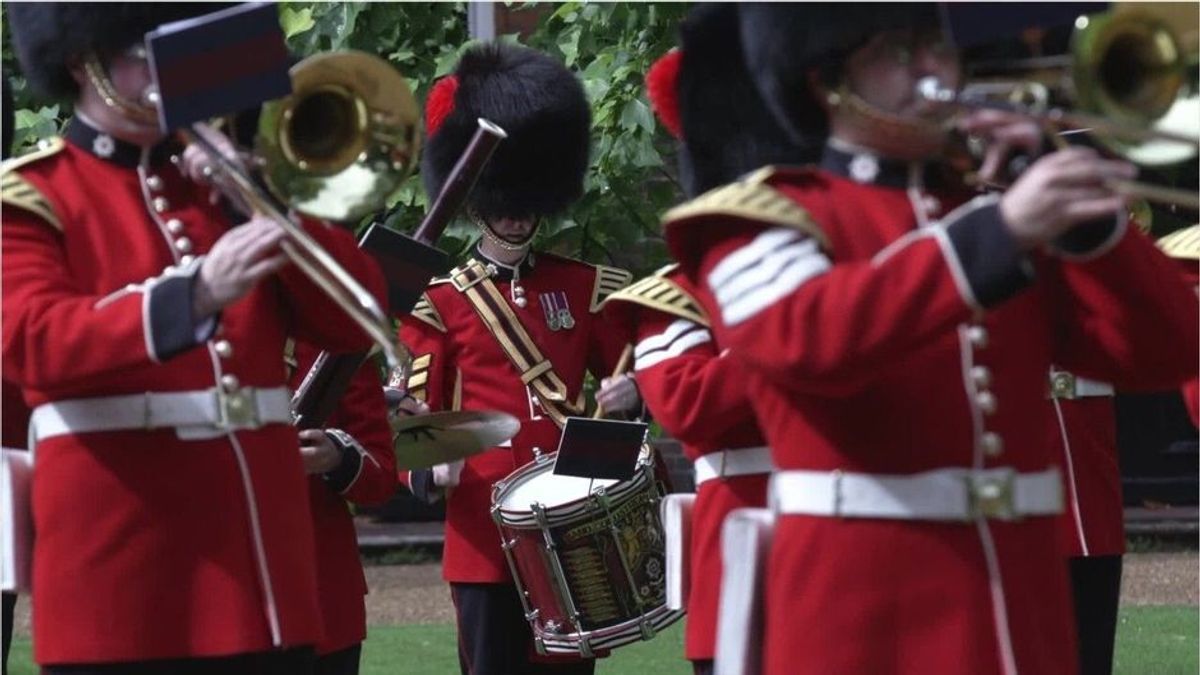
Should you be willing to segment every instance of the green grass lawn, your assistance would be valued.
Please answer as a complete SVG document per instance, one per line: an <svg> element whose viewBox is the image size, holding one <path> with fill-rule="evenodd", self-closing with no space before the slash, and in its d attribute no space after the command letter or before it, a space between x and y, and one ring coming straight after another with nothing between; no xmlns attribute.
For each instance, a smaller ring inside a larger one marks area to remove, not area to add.
<svg viewBox="0 0 1200 675"><path fill-rule="evenodd" d="M1190 606L1122 608L1117 639L1115 672L1120 674L1193 675L1199 671L1198 636L1200 629L1200 609ZM364 648L362 675L445 675L457 672L454 629L449 625L374 626ZM634 644L619 650L600 663L596 673L603 675L652 673L656 675L688 675L692 671L682 657L682 621L651 642ZM35 675L36 669L31 665L30 644L27 640L16 640L13 646L9 672L13 675Z"/></svg>

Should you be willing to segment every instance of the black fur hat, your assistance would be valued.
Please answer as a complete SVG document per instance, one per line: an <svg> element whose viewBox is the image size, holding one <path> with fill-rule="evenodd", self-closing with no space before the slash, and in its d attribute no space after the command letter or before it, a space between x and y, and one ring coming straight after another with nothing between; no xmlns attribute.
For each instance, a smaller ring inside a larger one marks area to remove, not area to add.
<svg viewBox="0 0 1200 675"><path fill-rule="evenodd" d="M421 167L425 188L431 199L436 195L477 128L477 118L486 118L505 130L508 136L501 143L469 196L469 208L483 218L541 216L559 213L581 196L588 163L590 111L581 83L562 63L539 51L519 46L490 43L467 50L452 75L439 81L430 92L426 105L426 143Z"/></svg>
<svg viewBox="0 0 1200 675"><path fill-rule="evenodd" d="M680 149L680 177L687 195L694 196L737 179L741 175L768 164L801 164L814 161L819 157L821 147L807 148L792 142L761 99L742 58L742 47L738 23L738 5L734 3L708 3L696 5L680 28L682 53L676 85L683 143Z"/></svg>
<svg viewBox="0 0 1200 675"><path fill-rule="evenodd" d="M747 3L738 6L741 43L744 47L746 65L767 106L796 142L808 146L823 142L828 132L824 110L815 100L810 90L809 72L816 68L828 84L839 78L842 61L875 34L883 31L914 26L940 26L938 7L932 3L848 3L798 2L794 3Z"/></svg>
<svg viewBox="0 0 1200 675"><path fill-rule="evenodd" d="M227 7L227 3L126 2L122 3L92 2L34 2L9 4L7 13L16 52L25 75L33 87L43 95L61 98L74 98L78 93L78 86L68 70L72 61L93 50L103 59L142 41L145 33L165 23L214 12Z"/></svg>

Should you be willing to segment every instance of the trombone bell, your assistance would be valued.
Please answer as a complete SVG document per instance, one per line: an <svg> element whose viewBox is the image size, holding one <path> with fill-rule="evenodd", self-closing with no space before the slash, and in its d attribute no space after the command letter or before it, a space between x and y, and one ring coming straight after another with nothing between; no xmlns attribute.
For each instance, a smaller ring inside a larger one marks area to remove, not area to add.
<svg viewBox="0 0 1200 675"><path fill-rule="evenodd" d="M262 173L270 189L283 201L301 213L315 218L339 222L353 222L382 209L413 167L419 150L418 124L420 111L405 80L388 61L364 52L344 51L318 54L301 61L291 69L293 92L290 96L263 105L256 145L263 162Z"/></svg>

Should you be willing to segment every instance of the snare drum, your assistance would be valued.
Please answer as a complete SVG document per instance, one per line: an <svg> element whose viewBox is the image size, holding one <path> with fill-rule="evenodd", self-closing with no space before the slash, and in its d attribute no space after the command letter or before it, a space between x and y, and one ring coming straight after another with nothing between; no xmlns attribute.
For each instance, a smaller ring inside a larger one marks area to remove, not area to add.
<svg viewBox="0 0 1200 675"><path fill-rule="evenodd" d="M650 462L642 462L632 480L618 481L553 475L554 455L550 453L521 468L493 486L492 513L539 652L594 656L597 652L651 637L683 615L666 607L664 533L659 514L660 490Z"/></svg>

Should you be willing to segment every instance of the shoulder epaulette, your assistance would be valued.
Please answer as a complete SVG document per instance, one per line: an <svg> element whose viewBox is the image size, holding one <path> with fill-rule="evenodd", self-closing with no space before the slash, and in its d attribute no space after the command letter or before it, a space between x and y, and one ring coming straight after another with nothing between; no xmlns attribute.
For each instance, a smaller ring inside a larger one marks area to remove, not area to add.
<svg viewBox="0 0 1200 675"><path fill-rule="evenodd" d="M63 230L62 224L48 199L31 183L19 174L19 169L36 161L54 155L66 147L61 138L52 138L40 144L38 149L24 155L7 160L0 167L0 201L27 211L39 217L59 231Z"/></svg>
<svg viewBox="0 0 1200 675"><path fill-rule="evenodd" d="M427 324L442 333L446 333L447 331L443 320L436 308L432 303L427 293L423 293L411 313L411 316Z"/></svg>
<svg viewBox="0 0 1200 675"><path fill-rule="evenodd" d="M788 171L772 167L764 167L735 182L716 188L670 210L665 214L663 221L666 226L681 224L694 219L714 216L735 217L798 230L815 239L825 248L829 245L824 233L805 209L767 183L767 179L779 175L788 175Z"/></svg>
<svg viewBox="0 0 1200 675"><path fill-rule="evenodd" d="M658 271L653 275L639 280L611 294L602 304L614 302L628 302L682 318L706 327L710 326L709 319L703 309L693 296L681 286L664 276L676 267L672 265Z"/></svg>
<svg viewBox="0 0 1200 675"><path fill-rule="evenodd" d="M1200 260L1200 224L1178 230L1159 239L1156 244L1166 255L1173 258L1189 260Z"/></svg>
<svg viewBox="0 0 1200 675"><path fill-rule="evenodd" d="M626 270L600 265L595 265L595 281L589 310L590 314L599 311L601 305L606 298L613 293L628 285L632 278L632 274Z"/></svg>

